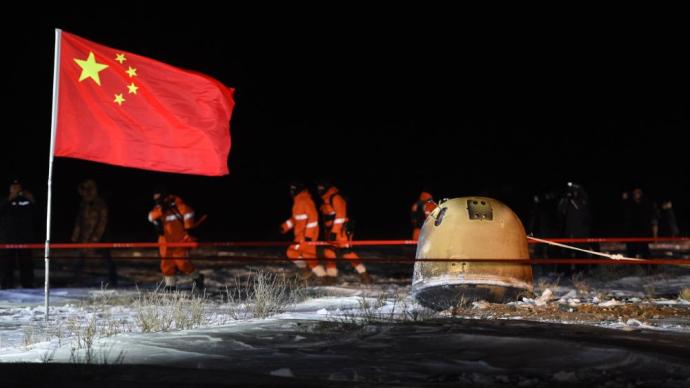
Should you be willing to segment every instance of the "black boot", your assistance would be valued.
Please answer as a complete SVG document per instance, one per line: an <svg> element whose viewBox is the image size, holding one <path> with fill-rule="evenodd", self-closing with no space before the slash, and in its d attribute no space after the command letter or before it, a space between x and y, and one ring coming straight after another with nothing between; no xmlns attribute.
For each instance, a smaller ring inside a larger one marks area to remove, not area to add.
<svg viewBox="0 0 690 388"><path fill-rule="evenodd" d="M204 276L202 273L198 273L196 277L193 279L192 284L192 288L198 291L203 291L204 289Z"/></svg>
<svg viewBox="0 0 690 388"><path fill-rule="evenodd" d="M314 273L310 268L306 267L302 269L301 268L301 272L300 276L301 280L306 281L307 281L316 275Z"/></svg>
<svg viewBox="0 0 690 388"><path fill-rule="evenodd" d="M371 278L368 273L369 272L361 272L363 273L359 273L361 283L367 285L372 284L372 282Z"/></svg>

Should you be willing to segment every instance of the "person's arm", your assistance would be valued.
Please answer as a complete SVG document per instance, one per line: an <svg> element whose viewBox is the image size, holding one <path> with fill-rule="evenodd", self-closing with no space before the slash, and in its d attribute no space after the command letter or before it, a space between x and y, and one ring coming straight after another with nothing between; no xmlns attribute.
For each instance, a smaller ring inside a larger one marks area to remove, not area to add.
<svg viewBox="0 0 690 388"><path fill-rule="evenodd" d="M75 218L74 225L71 237L71 241L77 243L75 242L80 242L78 241L81 231L80 218L82 211L82 205L80 204L77 214Z"/></svg>
<svg viewBox="0 0 690 388"><path fill-rule="evenodd" d="M94 227L93 233L90 237L90 242L97 242L101 241L107 226L108 218L108 210L107 206L104 202L100 202L98 210L98 221Z"/></svg>
<svg viewBox="0 0 690 388"><path fill-rule="evenodd" d="M305 240L310 241L318 234L314 232L317 230L318 232L319 222L319 214L317 210L315 205L312 204L308 206L305 206L305 213L307 214L307 218L305 228ZM311 237L308 236L311 235Z"/></svg>
<svg viewBox="0 0 690 388"><path fill-rule="evenodd" d="M23 193L24 197L30 202L33 204L35 203L35 199L33 195L30 191L26 190L24 190Z"/></svg>
<svg viewBox="0 0 690 388"><path fill-rule="evenodd" d="M419 200L412 205L410 214L411 224L415 227L417 227L418 223L418 208Z"/></svg>
<svg viewBox="0 0 690 388"><path fill-rule="evenodd" d="M194 217L195 215L194 210L180 199L178 198L175 204L176 207L183 219L183 223L185 230L191 229L194 225Z"/></svg>
<svg viewBox="0 0 690 388"><path fill-rule="evenodd" d="M333 222L332 233L338 234L342 229L343 225L347 220L347 214L346 203L341 195L335 194L332 201L335 212L335 218Z"/></svg>
<svg viewBox="0 0 690 388"><path fill-rule="evenodd" d="M294 231L295 237L300 238L304 238L308 219L307 208L305 201L301 200L294 205L293 212L292 220L294 220Z"/></svg>
<svg viewBox="0 0 690 388"><path fill-rule="evenodd" d="M149 212L148 216L148 220L154 225L155 229L159 236L164 236L164 229L162 223L162 218L163 212L161 206L157 205Z"/></svg>
<svg viewBox="0 0 690 388"><path fill-rule="evenodd" d="M281 224L281 233L285 234L294 228L296 223L295 215L299 212L297 208L298 204L294 202L293 202L291 217Z"/></svg>
<svg viewBox="0 0 690 388"><path fill-rule="evenodd" d="M161 219L163 214L162 210L160 206L156 206L149 212L148 217L149 222L153 223L160 222L160 218Z"/></svg>
<svg viewBox="0 0 690 388"><path fill-rule="evenodd" d="M294 217L291 217L281 224L281 233L286 233L293 229L295 223L294 221Z"/></svg>
<svg viewBox="0 0 690 388"><path fill-rule="evenodd" d="M567 213L568 204L569 200L565 197L563 198L561 198L558 203L557 208L559 214L564 215Z"/></svg>

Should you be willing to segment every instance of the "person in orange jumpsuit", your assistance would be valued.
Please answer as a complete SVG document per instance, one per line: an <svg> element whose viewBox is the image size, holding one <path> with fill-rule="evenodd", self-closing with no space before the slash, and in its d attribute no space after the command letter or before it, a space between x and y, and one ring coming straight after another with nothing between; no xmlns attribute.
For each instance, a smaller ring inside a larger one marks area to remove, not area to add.
<svg viewBox="0 0 690 388"><path fill-rule="evenodd" d="M320 211L324 220L325 240L333 244L325 248L324 253L327 260L327 265L326 270L330 283L334 283L338 273L335 259L340 255L342 258L350 260L351 264L359 275L362 283L370 284L371 280L367 272L365 265L359 260L359 256L351 249L352 232L347 214L347 203L336 187L327 182L317 182L317 190L322 200Z"/></svg>
<svg viewBox="0 0 690 388"><path fill-rule="evenodd" d="M419 235L424 222L428 216L437 206L433 199L432 195L426 191L422 191L418 200L411 206L411 222L413 226L412 240L418 241Z"/></svg>
<svg viewBox="0 0 690 388"><path fill-rule="evenodd" d="M317 241L319 233L318 216L315 204L306 186L301 182L294 182L290 184L290 194L293 198L292 216L281 225L281 232L284 234L292 230L294 234L293 244L290 245L286 251L287 257L293 261L297 267L303 270L305 279L314 274L321 280L325 277L326 273L322 265L316 260L301 260L304 259L316 259L316 245L308 243Z"/></svg>
<svg viewBox="0 0 690 388"><path fill-rule="evenodd" d="M155 205L148 215L148 220L155 225L159 235L158 243L169 243L190 242L194 240L187 231L194 227L194 211L177 196L170 194L164 189L159 188L154 191L153 197ZM176 287L176 272L192 276L194 288L203 289L203 275L197 271L188 257L189 248L160 246L159 250L161 261L160 267L164 277L166 290L170 290Z"/></svg>

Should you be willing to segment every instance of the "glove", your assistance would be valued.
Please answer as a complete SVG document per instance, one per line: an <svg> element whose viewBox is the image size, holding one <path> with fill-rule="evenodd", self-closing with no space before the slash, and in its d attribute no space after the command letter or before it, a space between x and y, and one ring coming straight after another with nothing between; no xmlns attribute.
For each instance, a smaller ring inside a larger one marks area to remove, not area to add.
<svg viewBox="0 0 690 388"><path fill-rule="evenodd" d="M162 223L158 221L156 221L152 224L154 224L154 227L157 233L162 236L164 235L164 229Z"/></svg>

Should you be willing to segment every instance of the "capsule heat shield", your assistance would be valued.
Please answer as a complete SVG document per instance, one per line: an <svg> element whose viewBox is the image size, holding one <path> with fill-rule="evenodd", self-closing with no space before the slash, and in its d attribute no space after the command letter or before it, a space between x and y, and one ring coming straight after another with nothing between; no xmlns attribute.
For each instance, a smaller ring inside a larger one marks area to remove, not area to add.
<svg viewBox="0 0 690 388"><path fill-rule="evenodd" d="M519 294L532 290L532 272L530 264L500 262L491 264L490 259L528 259L529 255L524 227L513 211L504 204L494 199L485 197L463 197L444 201L432 212L423 225L418 242L412 287L413 294L420 304L438 310L442 310L464 303L482 299L491 302L505 302L515 300ZM422 261L418 259L432 259L440 261ZM471 259L485 259L488 261L471 261Z"/></svg>

